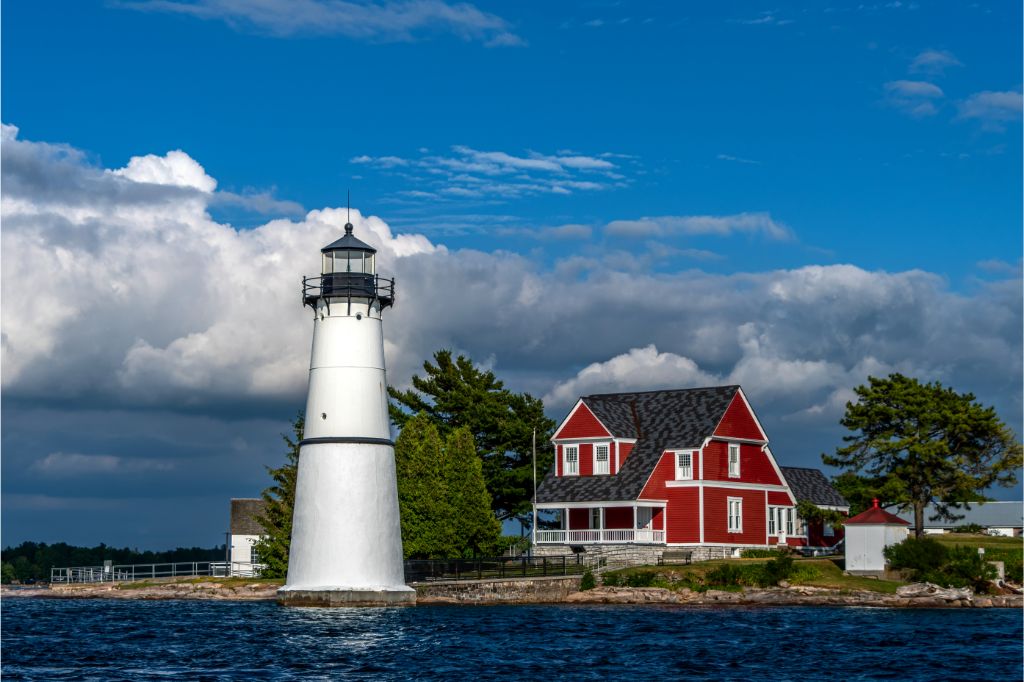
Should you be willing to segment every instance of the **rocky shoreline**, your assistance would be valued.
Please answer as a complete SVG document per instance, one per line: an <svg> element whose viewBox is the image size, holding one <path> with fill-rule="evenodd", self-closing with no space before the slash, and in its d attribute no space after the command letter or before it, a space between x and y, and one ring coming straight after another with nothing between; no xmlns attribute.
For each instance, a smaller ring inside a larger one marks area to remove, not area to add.
<svg viewBox="0 0 1024 682"><path fill-rule="evenodd" d="M541 593L523 593L518 590L499 589L514 587L509 584L496 585L493 580L474 585L478 581L466 581L459 584L418 586L418 605L556 604L659 604L693 606L839 606L901 608L1024 608L1024 594L974 595L968 590L949 590L921 584L902 587L897 594L863 591L849 591L807 586L768 588L745 588L741 591L709 590L703 593L686 589L604 587L580 592L573 586ZM224 584L214 581L172 582L125 588L110 584L43 587L4 587L0 593L3 598L18 598L164 600L273 601L279 585L275 583Z"/></svg>

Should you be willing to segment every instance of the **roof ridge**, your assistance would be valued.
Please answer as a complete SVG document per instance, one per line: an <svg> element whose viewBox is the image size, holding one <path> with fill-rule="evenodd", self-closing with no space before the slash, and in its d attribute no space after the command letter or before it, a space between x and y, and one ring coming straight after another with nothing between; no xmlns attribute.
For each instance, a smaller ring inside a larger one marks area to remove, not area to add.
<svg viewBox="0 0 1024 682"><path fill-rule="evenodd" d="M677 389L659 389L644 391L627 391L615 393L604 393L592 394L581 396L581 398L592 398L631 395L636 395L658 393L676 393L720 389L726 389L733 388L737 389L741 388L739 384L731 384L727 385L685 388Z"/></svg>

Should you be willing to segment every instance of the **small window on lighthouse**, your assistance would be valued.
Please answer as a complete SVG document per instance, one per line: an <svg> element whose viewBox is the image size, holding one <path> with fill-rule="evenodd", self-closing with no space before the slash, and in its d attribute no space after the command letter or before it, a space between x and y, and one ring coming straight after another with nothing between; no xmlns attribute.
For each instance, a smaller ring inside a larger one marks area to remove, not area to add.
<svg viewBox="0 0 1024 682"><path fill-rule="evenodd" d="M329 274L333 272L333 260L331 251L323 254L322 274Z"/></svg>
<svg viewBox="0 0 1024 682"><path fill-rule="evenodd" d="M367 274L372 274L375 272L374 267L374 255L367 253L364 257L364 267L363 272Z"/></svg>

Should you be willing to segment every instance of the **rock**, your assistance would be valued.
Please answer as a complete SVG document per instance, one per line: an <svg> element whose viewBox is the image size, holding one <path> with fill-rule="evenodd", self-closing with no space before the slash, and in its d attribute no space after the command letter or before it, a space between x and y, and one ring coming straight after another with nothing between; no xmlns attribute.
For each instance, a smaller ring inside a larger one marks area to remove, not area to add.
<svg viewBox="0 0 1024 682"><path fill-rule="evenodd" d="M973 593L969 588L943 588L930 583L915 583L913 584L899 587L896 592L898 596L911 597L932 597L949 601L953 601L961 599L971 600Z"/></svg>
<svg viewBox="0 0 1024 682"><path fill-rule="evenodd" d="M979 597L974 599L973 605L979 608L990 608L994 605L992 599L984 597Z"/></svg>
<svg viewBox="0 0 1024 682"><path fill-rule="evenodd" d="M791 587L791 585L788 581L784 580L780 580L778 583L778 587L785 589Z"/></svg>

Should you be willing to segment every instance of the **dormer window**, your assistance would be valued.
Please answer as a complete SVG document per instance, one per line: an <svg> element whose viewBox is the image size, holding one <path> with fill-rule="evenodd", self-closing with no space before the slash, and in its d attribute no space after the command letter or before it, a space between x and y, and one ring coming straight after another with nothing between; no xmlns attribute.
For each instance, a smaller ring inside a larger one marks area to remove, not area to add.
<svg viewBox="0 0 1024 682"><path fill-rule="evenodd" d="M594 447L594 474L610 474L609 455L609 445L605 444L596 444Z"/></svg>
<svg viewBox="0 0 1024 682"><path fill-rule="evenodd" d="M676 471L675 480L693 480L692 455L691 451L676 453Z"/></svg>
<svg viewBox="0 0 1024 682"><path fill-rule="evenodd" d="M563 475L568 476L572 476L579 475L579 455L578 446L570 446L568 445L563 447Z"/></svg>
<svg viewBox="0 0 1024 682"><path fill-rule="evenodd" d="M729 444L728 449L728 474L730 478L736 478L740 477L740 446L737 444Z"/></svg>

